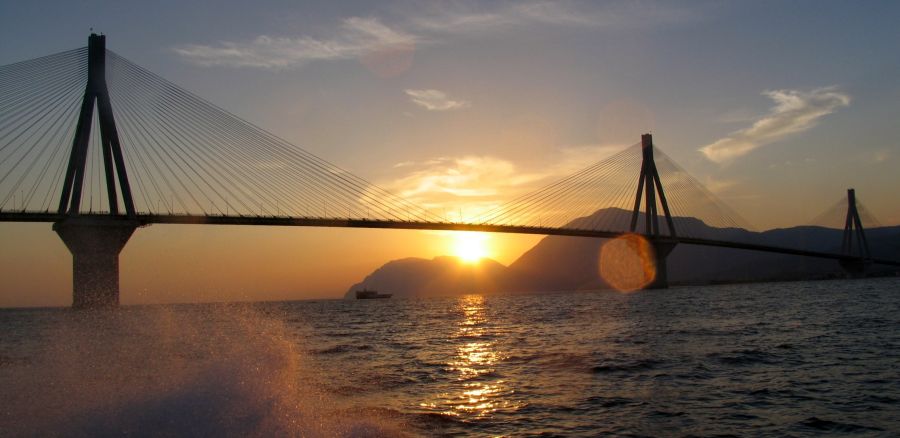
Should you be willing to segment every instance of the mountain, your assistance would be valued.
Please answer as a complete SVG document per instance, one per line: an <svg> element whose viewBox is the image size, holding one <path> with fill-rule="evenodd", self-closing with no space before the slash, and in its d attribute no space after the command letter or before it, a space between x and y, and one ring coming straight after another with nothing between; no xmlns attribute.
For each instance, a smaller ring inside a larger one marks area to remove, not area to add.
<svg viewBox="0 0 900 438"><path fill-rule="evenodd" d="M679 244L667 257L669 284L701 284L727 282L773 281L837 277L845 275L838 263L832 260L735 249ZM508 267L508 291L531 292L535 291L593 289L607 287L598 274L600 248L608 240L560 236L547 236ZM683 234L717 240L755 243L825 252L839 252L843 230L814 227L798 227L757 232L736 228L713 228L694 218L675 217L673 221L676 229ZM865 231L873 257L900 260L900 227L883 227ZM612 230L627 230L630 224L631 212L619 209L602 209L589 216L573 220L568 226L588 228L588 224L602 223ZM869 273L883 274L897 269L883 266L870 266ZM639 223L645 219L640 214Z"/></svg>
<svg viewBox="0 0 900 438"><path fill-rule="evenodd" d="M351 286L345 295L345 298L355 298L355 291L365 288L377 290L383 293L392 293L396 297L421 296L442 296L472 293L488 293L506 290L502 283L505 281L506 267L492 259L483 259L474 263L466 263L455 257L441 256L430 260L419 258L408 258L391 261L374 271L361 282Z"/></svg>
<svg viewBox="0 0 900 438"><path fill-rule="evenodd" d="M579 237L547 236L507 267L488 259L477 265L466 265L451 257L439 257L432 260L406 259L390 262L350 289L348 296L363 285L403 296L444 295L477 292L531 292L607 288L598 273L601 246L608 240ZM679 244L667 258L669 284L694 284L811 279L838 277L845 275L838 263L833 260L724 248ZM708 226L696 218L677 217L672 219L676 229L683 235L728 241L740 241L826 252L839 252L843 230L807 226L756 232L735 228L717 228ZM873 257L900 260L900 226L865 230ZM590 228L600 223L605 229L626 231L630 226L631 212L619 209L602 209L591 215L573 220L567 226L575 228ZM875 275L896 273L896 267L870 266L869 273ZM639 223L645 219L640 214Z"/></svg>

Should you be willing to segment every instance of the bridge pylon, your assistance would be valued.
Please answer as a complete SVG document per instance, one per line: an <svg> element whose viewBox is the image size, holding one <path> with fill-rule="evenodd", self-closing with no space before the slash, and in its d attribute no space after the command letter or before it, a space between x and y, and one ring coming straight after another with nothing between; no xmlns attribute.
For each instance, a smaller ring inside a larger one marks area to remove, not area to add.
<svg viewBox="0 0 900 438"><path fill-rule="evenodd" d="M641 141L643 158L631 221L630 229L631 233L639 233L639 219L642 201L644 201L644 227L643 234L650 242L654 249L655 274L654 279L646 288L651 289L662 289L668 287L666 259L678 242L674 223L654 159L652 134L642 134ZM660 205L662 209L667 233L663 233L660 226L659 213Z"/></svg>
<svg viewBox="0 0 900 438"><path fill-rule="evenodd" d="M87 82L75 132L57 213L65 217L52 225L54 229L69 249L73 257L73 307L81 308L113 307L119 305L119 280L118 255L138 225L136 213L105 77L106 61L105 36L91 33L88 44L88 71ZM109 216L80 216L80 209L95 106L100 130L98 137L103 159L109 210ZM119 211L119 192L125 212L124 216Z"/></svg>
<svg viewBox="0 0 900 438"><path fill-rule="evenodd" d="M871 262L871 255L863 226L859 214L854 189L850 188L847 192L848 207L847 212L842 240L841 253L847 257L840 260L840 265L851 278L861 278L865 276L866 269Z"/></svg>

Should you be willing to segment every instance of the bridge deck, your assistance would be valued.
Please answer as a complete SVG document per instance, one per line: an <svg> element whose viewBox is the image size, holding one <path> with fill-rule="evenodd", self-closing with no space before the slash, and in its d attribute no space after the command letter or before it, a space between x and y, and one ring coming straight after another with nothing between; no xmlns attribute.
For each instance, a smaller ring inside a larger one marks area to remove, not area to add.
<svg viewBox="0 0 900 438"><path fill-rule="evenodd" d="M382 229L433 230L460 231L474 231L502 233L601 238L614 238L622 235L622 232L583 229L445 222L393 221L366 219L318 218L267 216L220 216L139 214L132 218L122 215L113 216L106 214L81 214L79 218L101 221L136 221L142 226L157 224L251 225L258 226L331 227ZM708 239L685 237L670 238L662 237L658 239L685 244L748 250L838 260L854 261L860 258L837 253L831 253L759 244L723 241ZM0 222L57 222L70 216L46 212L0 212ZM871 258L866 261L878 264L900 267L900 261L875 258Z"/></svg>

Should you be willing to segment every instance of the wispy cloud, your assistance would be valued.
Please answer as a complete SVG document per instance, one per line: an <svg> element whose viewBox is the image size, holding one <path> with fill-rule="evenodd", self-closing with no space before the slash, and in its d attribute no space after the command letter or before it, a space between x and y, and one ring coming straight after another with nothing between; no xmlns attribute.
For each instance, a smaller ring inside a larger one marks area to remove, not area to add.
<svg viewBox="0 0 900 438"><path fill-rule="evenodd" d="M654 27L667 24L681 23L694 20L699 15L694 11L675 7L665 2L613 2L539 1L501 2L492 3L490 8L479 7L469 3L440 3L409 17L410 27L421 31L442 34L453 34L468 35L504 31L519 26L542 24L549 25L617 30L644 27Z"/></svg>
<svg viewBox="0 0 900 438"><path fill-rule="evenodd" d="M402 167L415 167L419 168L390 184L391 188L398 189L400 195L410 198L420 197L425 194L431 195L435 198L457 197L474 198L495 196L506 188L520 186L543 176L535 174L521 174L514 164L508 160L487 156L466 156L457 158L443 158L430 160L417 164L402 163Z"/></svg>
<svg viewBox="0 0 900 438"><path fill-rule="evenodd" d="M275 36L261 35L249 41L222 41L217 44L186 44L175 47L173 51L196 64L275 69L292 68L314 61L354 59L375 52L410 51L415 48L442 43L454 37L479 36L539 25L615 30L639 28L655 28L661 25L687 22L697 17L696 8L692 10L677 8L666 2L613 2L537 1L489 3L485 6L472 3L441 3L409 9L402 14L385 19L376 17L351 17L343 19L337 29L324 35Z"/></svg>
<svg viewBox="0 0 900 438"><path fill-rule="evenodd" d="M395 164L394 168L410 169L406 175L385 185L405 197L420 197L428 194L430 199L440 198L444 195L473 198L481 197L514 196L517 189L532 190L554 179L566 176L583 169L622 150L626 146L600 145L583 145L559 148L557 154L557 159L550 163L543 163L541 171L530 171L521 167L506 159L490 156L439 157L419 162L405 161Z"/></svg>
<svg viewBox="0 0 900 438"><path fill-rule="evenodd" d="M461 109L466 108L470 106L470 102L462 100L456 100L452 99L445 92L433 89L406 89L405 92L410 98L412 102L430 111L443 111Z"/></svg>
<svg viewBox="0 0 900 438"><path fill-rule="evenodd" d="M398 167L406 170L405 175L379 185L433 212L454 220L471 220L499 204L500 200L511 194L518 194L532 187L532 183L543 178L543 174L527 173L510 161L490 156L464 156L455 158L443 157L414 163L404 162Z"/></svg>
<svg viewBox="0 0 900 438"><path fill-rule="evenodd" d="M189 44L176 47L175 52L193 62L203 65L220 65L240 67L256 67L273 69L295 67L310 61L327 60L353 59L375 51L389 50L394 47L410 47L416 43L417 38L412 34L386 26L376 18L351 17L343 20L337 32L328 37L318 38L310 36L290 37L274 37L262 35L249 42L240 43L224 41L216 45Z"/></svg>
<svg viewBox="0 0 900 438"><path fill-rule="evenodd" d="M762 146L776 142L796 133L803 132L815 126L819 119L848 105L851 100L850 96L841 92L835 87L825 87L809 91L789 90L765 91L764 95L772 99L775 103L768 113L757 120L749 127L735 132L700 149L707 158L718 163L727 163Z"/></svg>

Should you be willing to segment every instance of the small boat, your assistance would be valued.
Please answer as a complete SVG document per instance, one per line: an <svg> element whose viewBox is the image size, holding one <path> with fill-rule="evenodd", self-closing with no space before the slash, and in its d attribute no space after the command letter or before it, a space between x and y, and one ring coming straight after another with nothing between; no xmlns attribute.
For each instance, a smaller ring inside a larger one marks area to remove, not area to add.
<svg viewBox="0 0 900 438"><path fill-rule="evenodd" d="M356 290L356 299L383 299L390 298L393 294L381 294L374 290L369 290L364 288L363 290Z"/></svg>

